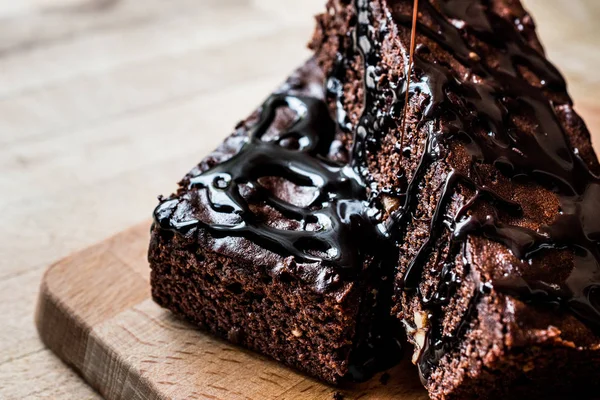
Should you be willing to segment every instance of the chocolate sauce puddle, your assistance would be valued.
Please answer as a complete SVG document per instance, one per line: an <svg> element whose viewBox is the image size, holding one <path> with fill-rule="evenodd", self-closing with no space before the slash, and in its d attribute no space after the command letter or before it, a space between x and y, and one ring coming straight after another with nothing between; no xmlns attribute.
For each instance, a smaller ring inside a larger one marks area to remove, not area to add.
<svg viewBox="0 0 600 400"><path fill-rule="evenodd" d="M600 332L600 252L597 244L600 239L600 219L594 214L600 206L600 181L571 147L546 93L564 97L565 83L561 75L542 55L529 46L519 31L520 20L513 24L492 12L484 1L438 0L436 9L429 1L421 1L421 9L430 16L436 26L435 30L419 22L418 32L435 41L481 79L477 83L459 81L445 65L427 60L428 49L423 45L417 45L412 83L404 90L423 93L429 98L419 125L429 130L424 152L417 170L402 196L403 204L387 228L392 232L401 231L407 224L417 206L419 186L431 165L444 156L441 145L451 140L462 140L473 159L472 169L482 164L495 165L507 178L533 181L555 193L560 200L561 212L553 223L536 231L500 222L497 215L499 210L519 216L522 211L518 205L502 197L478 181L476 173L465 174L455 171L449 174L431 222L431 235L411 263L404 280L404 289L417 291L423 268L441 235L450 230L450 253L446 260L441 260L440 287L429 299L421 298L430 315L431 327L418 363L422 378L426 380L443 355L449 350L468 325L471 316L467 315L453 338L445 337L441 331L442 308L449 300L460 279L453 271L456 258L465 253L467 235L478 235L501 243L508 247L517 258L528 260L546 250L570 250L574 257L574 266L568 278L559 284L514 277L509 277L491 282L494 288L527 302L556 307L569 311L596 332ZM358 21L356 42L361 50L367 73L376 66L372 59L377 44L370 36L366 23L361 27L361 21L369 21L369 10L366 0L354 0ZM475 196L454 216L446 215L446 208L459 184L475 191ZM490 68L465 38L467 34L497 48L497 68ZM527 114L538 127L533 136L518 131L510 116ZM489 215L477 215L472 207L484 197L497 210ZM532 86L522 77L520 67L525 67L539 78L539 87ZM377 131L368 112L358 128L370 133ZM471 309L474 314L479 295L491 289L488 283L481 283L472 300ZM407 15L392 15L400 23L410 26L411 18ZM372 110L372 94L366 94L364 110ZM447 121L440 131L433 122L440 119ZM468 257L462 256L463 263L468 274Z"/></svg>

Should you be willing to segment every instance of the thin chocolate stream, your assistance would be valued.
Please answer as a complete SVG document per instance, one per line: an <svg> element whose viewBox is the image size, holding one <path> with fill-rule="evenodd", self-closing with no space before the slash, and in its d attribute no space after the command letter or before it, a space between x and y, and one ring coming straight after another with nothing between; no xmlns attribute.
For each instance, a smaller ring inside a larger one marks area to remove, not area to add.
<svg viewBox="0 0 600 400"><path fill-rule="evenodd" d="M408 89L411 83L411 79L414 59L414 54L416 42L417 21L418 15L419 4L419 0L414 0L413 7L413 11L411 33L410 45L409 58L408 66L406 74L406 85ZM404 140L406 132L406 120L407 114L410 95L410 90L406 90L404 106L404 110L402 115L401 128L401 132L400 145L403 150L404 147ZM402 151L400 153L400 159L403 155Z"/></svg>

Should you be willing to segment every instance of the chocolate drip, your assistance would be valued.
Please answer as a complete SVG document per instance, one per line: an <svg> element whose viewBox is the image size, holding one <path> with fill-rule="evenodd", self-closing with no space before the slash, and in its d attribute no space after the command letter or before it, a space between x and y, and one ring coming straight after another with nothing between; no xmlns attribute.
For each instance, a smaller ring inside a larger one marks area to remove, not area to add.
<svg viewBox="0 0 600 400"><path fill-rule="evenodd" d="M600 237L600 219L593 213L600 203L600 181L571 147L549 97L561 99L570 106L562 76L541 54L527 43L518 26L495 14L486 1L438 0L436 8L428 1L422 1L421 8L435 24L435 29L419 23L418 32L437 43L477 76L461 82L446 65L427 59L428 48L421 44L416 48L413 83L397 86L414 93L422 93L428 97L418 128L429 129L421 161L403 196L403 205L387 225L390 231L400 232L413 216L424 175L436 161L444 158L445 143L461 140L473 159L472 170L483 164L493 165L508 178L535 182L556 194L561 204L561 212L552 223L535 231L502 223L496 213L500 211L519 216L522 212L519 206L479 182L476 172L471 177L454 170L448 176L431 222L431 234L409 266L404 279L404 289L417 291L424 267L443 233L450 230L450 251L440 270L440 284L436 292L426 299L419 293L425 307L430 313L430 327L425 348L420 355L419 366L424 381L446 352L450 350L472 317L469 312L452 338L443 336L441 330L442 306L447 304L460 279L453 271L459 253L466 251L466 240L469 235L482 236L506 245L518 259L528 260L546 250L570 250L574 258L574 266L568 278L559 283L528 280L522 277L510 277L480 284L471 301L472 313L481 294L492 287L527 302L556 306L571 312L596 332L600 332L600 263L598 241ZM476 192L455 216L446 215L448 203L460 184ZM374 65L370 57L376 44L358 23L356 41L361 48L367 73ZM533 135L523 132L514 124L512 115L527 115L537 127ZM478 55L477 40L497 50L494 68ZM490 215L478 213L473 206L481 200L492 204L496 211ZM357 21L368 20L368 11L364 1L356 0ZM536 86L525 80L522 75L523 66L539 79ZM409 26L410 16L393 14L393 18ZM376 127L366 119L361 129L371 133ZM365 109L371 109L373 94L367 94ZM462 256L463 269L469 274L468 258ZM467 40L467 36L476 38L475 45ZM398 92L395 97L401 100L403 93ZM396 108L404 108L406 104L398 103Z"/></svg>
<svg viewBox="0 0 600 400"><path fill-rule="evenodd" d="M267 249L283 256L294 256L297 261L309 263L320 262L325 266L335 267L337 273L346 277L357 273L361 268L367 243L372 244L369 238L374 238L374 225L366 214L367 210L364 203L366 196L364 184L349 166L328 161L326 157L337 129L323 100L309 97L278 94L268 99L263 105L259 120L250 130L247 140L237 155L190 180L190 189L207 190L210 207L216 212L234 215L238 221L232 224L217 224L195 219L177 221L174 214L179 199L171 199L160 204L154 213L156 222L163 228L183 233L198 226L208 229L215 237L242 236ZM277 197L258 182L261 177L281 177L299 186L309 186L317 189L312 202L306 207L294 205ZM299 221L303 228L299 230L279 229L271 226L254 213L239 189L242 184L252 188L256 198L273 208L286 218ZM264 140L263 137L275 119L276 111L283 106L289 108L297 114L297 121L274 140ZM328 286L320 286L318 290L326 290Z"/></svg>

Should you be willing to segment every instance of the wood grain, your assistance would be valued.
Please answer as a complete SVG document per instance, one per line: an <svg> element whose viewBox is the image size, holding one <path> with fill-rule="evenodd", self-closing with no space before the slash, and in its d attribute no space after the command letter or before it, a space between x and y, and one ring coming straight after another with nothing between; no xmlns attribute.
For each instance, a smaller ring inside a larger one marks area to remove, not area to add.
<svg viewBox="0 0 600 400"><path fill-rule="evenodd" d="M309 55L304 46L313 28L313 14L322 11L324 0L0 0L0 203L3 218L0 236L0 399L43 398L98 398L97 394L41 344L32 321L42 273L49 264L148 218L157 194L169 192L180 177L229 133L237 120L256 106L291 70ZM524 0L535 19L549 55L567 77L576 105L596 137L600 123L600 109L595 98L600 86L598 43L600 7L596 0ZM127 253L120 256L132 259L140 255Z"/></svg>
<svg viewBox="0 0 600 400"><path fill-rule="evenodd" d="M335 392L341 392L346 399L380 399L426 400L427 396L408 360L390 372L391 377L385 386L376 377L367 383L336 388L318 382L257 354L239 348L201 332L156 305L150 298L149 271L144 255L148 241L149 224L143 224L54 264L43 277L36 318L37 326L43 342L107 399L259 399L332 399Z"/></svg>

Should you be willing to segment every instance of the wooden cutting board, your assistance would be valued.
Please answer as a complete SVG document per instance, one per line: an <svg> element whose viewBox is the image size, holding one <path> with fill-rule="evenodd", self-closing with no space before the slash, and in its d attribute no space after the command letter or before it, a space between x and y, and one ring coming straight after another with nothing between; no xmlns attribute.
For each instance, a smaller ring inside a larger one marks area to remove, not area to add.
<svg viewBox="0 0 600 400"><path fill-rule="evenodd" d="M278 399L333 399L336 392L342 393L345 399L378 399L424 400L428 398L421 386L415 370L408 360L389 372L389 379L381 378L381 374L364 384L336 388L307 377L276 362L213 337L174 317L153 302L150 295L149 269L146 257L150 223L144 223L52 265L43 278L36 315L38 331L45 344L107 399L253 399L257 400Z"/></svg>
<svg viewBox="0 0 600 400"><path fill-rule="evenodd" d="M64 259L50 267L42 280L36 315L37 328L44 344L75 370L94 388L107 399L249 399L258 400L281 399L333 399L336 392L343 394L343 399L412 400L425 400L429 397L421 386L415 369L407 360L389 372L389 379L382 379L380 374L367 383L336 388L307 377L276 362L213 337L174 317L153 302L150 295L149 268L146 257L150 223L146 222ZM600 132L600 107L588 102L581 102L578 108L592 132Z"/></svg>

